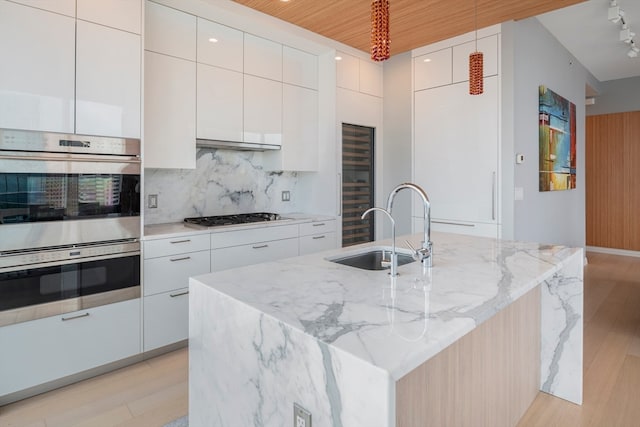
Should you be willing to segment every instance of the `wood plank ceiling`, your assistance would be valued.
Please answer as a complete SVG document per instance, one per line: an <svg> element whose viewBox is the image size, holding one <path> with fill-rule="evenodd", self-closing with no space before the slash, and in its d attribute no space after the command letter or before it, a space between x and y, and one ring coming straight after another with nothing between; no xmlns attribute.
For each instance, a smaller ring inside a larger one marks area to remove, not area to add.
<svg viewBox="0 0 640 427"><path fill-rule="evenodd" d="M370 51L370 0L292 0L288 1L268 0L232 0L238 3L299 26L363 51ZM396 54L471 31L475 28L474 23L474 0L390 0L390 19L391 55ZM477 17L478 29L511 20L519 20L578 3L586 0L477 0Z"/></svg>

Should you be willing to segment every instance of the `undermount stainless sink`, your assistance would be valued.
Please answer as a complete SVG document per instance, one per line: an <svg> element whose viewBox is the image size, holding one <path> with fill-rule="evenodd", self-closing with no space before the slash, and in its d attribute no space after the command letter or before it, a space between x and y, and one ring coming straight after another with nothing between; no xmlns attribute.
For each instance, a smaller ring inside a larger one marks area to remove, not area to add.
<svg viewBox="0 0 640 427"><path fill-rule="evenodd" d="M392 247L371 247L349 253L340 254L332 257L326 258L326 260L336 263L366 270L385 270L390 268L390 262ZM396 253L398 258L398 266L404 265L415 261L410 253L403 252L396 249ZM385 262L383 265L383 259Z"/></svg>

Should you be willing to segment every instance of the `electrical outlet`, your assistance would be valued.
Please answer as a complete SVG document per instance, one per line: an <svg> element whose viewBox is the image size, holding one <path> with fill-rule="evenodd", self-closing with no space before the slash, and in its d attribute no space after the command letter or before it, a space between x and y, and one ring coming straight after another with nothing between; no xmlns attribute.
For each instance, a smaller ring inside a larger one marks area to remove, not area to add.
<svg viewBox="0 0 640 427"><path fill-rule="evenodd" d="M284 190L286 191L282 191L282 201L290 201L290 191Z"/></svg>
<svg viewBox="0 0 640 427"><path fill-rule="evenodd" d="M312 427L311 422L311 413L296 403L294 403L294 427Z"/></svg>
<svg viewBox="0 0 640 427"><path fill-rule="evenodd" d="M158 195L156 194L149 194L148 197L148 208L157 208L158 206Z"/></svg>

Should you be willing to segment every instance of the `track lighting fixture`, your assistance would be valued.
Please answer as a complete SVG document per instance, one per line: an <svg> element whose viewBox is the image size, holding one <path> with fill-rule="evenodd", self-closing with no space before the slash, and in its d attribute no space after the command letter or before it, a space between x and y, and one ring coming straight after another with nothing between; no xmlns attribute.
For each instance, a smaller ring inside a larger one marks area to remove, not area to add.
<svg viewBox="0 0 640 427"><path fill-rule="evenodd" d="M617 0L610 0L608 11L608 20L614 23L621 23L621 28L619 32L619 40L631 46L627 53L628 58L636 58L640 50L635 44L634 39L636 35L631 29L628 24L628 19L625 19L625 13L617 3Z"/></svg>

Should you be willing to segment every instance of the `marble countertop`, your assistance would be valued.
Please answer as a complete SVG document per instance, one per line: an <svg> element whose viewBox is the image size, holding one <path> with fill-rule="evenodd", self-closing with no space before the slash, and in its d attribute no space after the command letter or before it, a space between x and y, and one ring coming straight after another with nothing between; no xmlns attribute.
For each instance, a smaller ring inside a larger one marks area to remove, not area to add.
<svg viewBox="0 0 640 427"><path fill-rule="evenodd" d="M417 262L398 267L399 276L392 281L387 271L366 271L327 261L327 257L354 252L352 247L198 276L194 281L221 293L353 356L385 371L396 381L554 274L570 261L582 260L582 249L501 240L443 233L433 233L434 255L433 268L427 271ZM417 248L422 234L397 238L398 243L407 239ZM366 246L377 246L391 243L383 240Z"/></svg>
<svg viewBox="0 0 640 427"><path fill-rule="evenodd" d="M282 226L292 224L297 224L309 222L335 220L336 218L331 216L300 213L281 214L282 220L244 224L240 224L205 228L207 227L189 226L182 222L155 224L144 226L144 235L143 240L153 240L167 238L172 238L207 233L205 234L249 229Z"/></svg>

